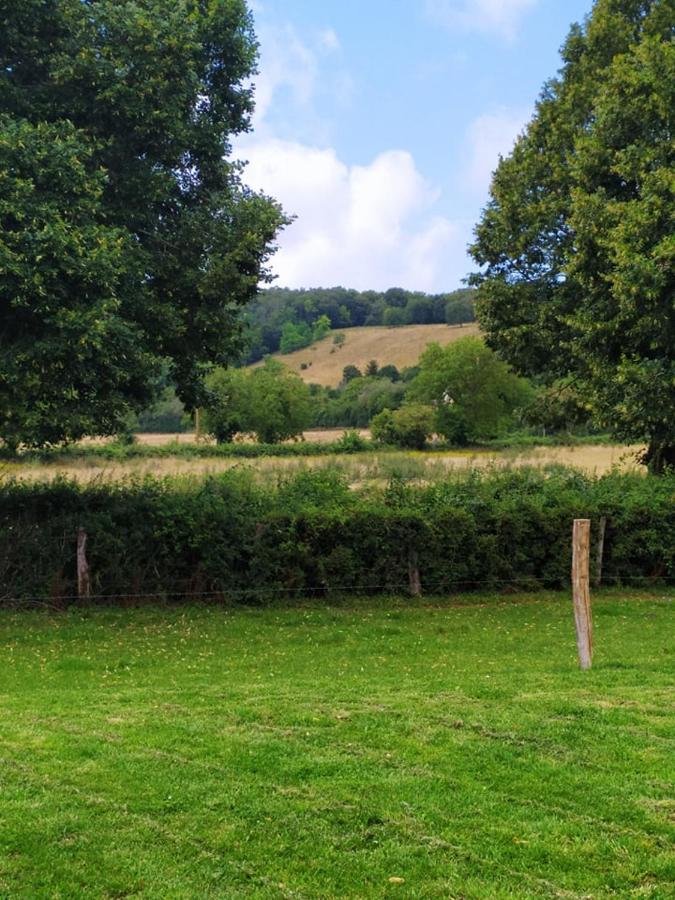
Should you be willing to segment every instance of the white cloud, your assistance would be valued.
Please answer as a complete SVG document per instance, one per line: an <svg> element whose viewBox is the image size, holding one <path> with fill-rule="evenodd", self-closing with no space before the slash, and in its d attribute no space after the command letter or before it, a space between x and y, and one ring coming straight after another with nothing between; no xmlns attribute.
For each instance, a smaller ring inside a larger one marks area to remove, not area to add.
<svg viewBox="0 0 675 900"><path fill-rule="evenodd" d="M243 179L253 188L275 197L295 220L282 234L272 267L280 285L291 287L343 285L363 289L385 289L394 285L433 292L457 288L468 267L466 253L472 222L455 221L437 212L438 194L422 175L409 151L385 149L364 165L347 165L333 148L332 127L329 110L350 102L354 85L341 57L339 36L329 26L307 38L289 24L270 24L261 5L258 31L261 47L260 74L256 81L257 106L254 133L237 140L234 154L250 161Z"/></svg>
<svg viewBox="0 0 675 900"><path fill-rule="evenodd" d="M299 37L292 25L260 28L259 36L261 49L259 66L260 72L255 81L256 115L257 122L262 122L268 114L275 96L282 90L289 90L294 104L305 107L310 105L314 95L318 72L318 66L315 54Z"/></svg>
<svg viewBox="0 0 675 900"><path fill-rule="evenodd" d="M480 116L473 121L467 130L465 144L465 160L462 175L463 184L476 194L487 195L492 175L498 164L500 155L505 156L511 152L516 139L530 118L532 110L518 109L501 109L496 112Z"/></svg>
<svg viewBox="0 0 675 900"><path fill-rule="evenodd" d="M256 26L260 45L259 74L254 80L256 107L254 117L254 128L261 135L291 137L312 143L328 141L331 130L330 109L348 107L352 100L354 89L353 80L344 65L339 37L330 26L314 32L310 39L303 37L291 23L272 24L262 15Z"/></svg>
<svg viewBox="0 0 675 900"><path fill-rule="evenodd" d="M319 41L321 46L326 49L332 51L337 51L341 49L341 44L338 36L332 28L326 28L321 31L319 35Z"/></svg>
<svg viewBox="0 0 675 900"><path fill-rule="evenodd" d="M426 12L434 21L452 29L456 28L489 32L495 32L510 40L515 37L520 20L527 11L535 6L538 0L426 0Z"/></svg>
<svg viewBox="0 0 675 900"><path fill-rule="evenodd" d="M346 166L332 149L320 149L293 142L249 139L243 153L249 160L245 178L252 187L266 191L279 200L287 212L298 218L282 235L273 268L280 284L287 287L343 285L363 289L385 289L394 285L420 290L437 291L454 289L466 272L465 246L468 239L467 228L433 213L437 195L419 172L410 153L400 150L383 151L368 166Z"/></svg>

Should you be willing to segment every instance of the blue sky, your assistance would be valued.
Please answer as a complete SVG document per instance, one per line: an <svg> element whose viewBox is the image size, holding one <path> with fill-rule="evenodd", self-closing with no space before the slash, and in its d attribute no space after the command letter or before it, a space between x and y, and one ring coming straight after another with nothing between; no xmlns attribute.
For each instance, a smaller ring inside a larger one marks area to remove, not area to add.
<svg viewBox="0 0 675 900"><path fill-rule="evenodd" d="M334 286L380 289L395 286L434 292L454 290L473 266L465 251L476 220L487 199L491 171L530 117L541 86L560 67L559 49L573 21L581 21L590 10L591 0L317 0L253 0L251 4L261 49L254 131L236 143L235 154L249 161L246 181L279 199L296 221L283 233L273 267L279 286Z"/></svg>

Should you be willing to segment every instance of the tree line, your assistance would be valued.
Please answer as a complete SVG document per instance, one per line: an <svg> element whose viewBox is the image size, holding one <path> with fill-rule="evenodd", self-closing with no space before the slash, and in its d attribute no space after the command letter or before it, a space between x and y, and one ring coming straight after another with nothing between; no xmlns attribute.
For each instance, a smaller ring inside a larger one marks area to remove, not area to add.
<svg viewBox="0 0 675 900"><path fill-rule="evenodd" d="M288 353L302 348L323 337L332 329L367 326L385 326L394 327L419 324L461 324L475 321L474 304L476 293L472 288L459 289L449 293L429 294L393 287L383 292L350 290L343 287L303 289L291 289L274 287L262 291L247 307L245 315L247 348L242 361L248 365L276 352Z"/></svg>
<svg viewBox="0 0 675 900"><path fill-rule="evenodd" d="M434 434L454 446L463 446L510 434L513 430L589 431L590 411L567 392L552 392L516 375L480 338L469 336L444 347L431 343L421 357L418 365L400 371L392 364L381 366L373 359L362 372L354 364L345 367L341 384L334 389L306 383L277 359L267 358L263 365L248 369L221 369L207 377L211 400L205 410L204 427L220 442L229 442L246 433L253 433L260 442L267 444L300 437L308 427L341 427L354 429L370 427L373 437L381 443L421 450Z"/></svg>

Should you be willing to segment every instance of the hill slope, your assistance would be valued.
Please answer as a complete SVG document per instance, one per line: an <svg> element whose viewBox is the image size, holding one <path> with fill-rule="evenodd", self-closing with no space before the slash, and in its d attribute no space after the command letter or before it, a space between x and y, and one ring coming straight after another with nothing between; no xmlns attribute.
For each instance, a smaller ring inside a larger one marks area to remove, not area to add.
<svg viewBox="0 0 675 900"><path fill-rule="evenodd" d="M274 357L299 374L305 382L334 388L340 383L344 367L351 364L356 366L363 371L370 360L375 359L380 367L391 363L400 369L415 365L428 344L434 342L444 346L469 335L476 335L480 332L477 324L454 326L434 324L430 325L416 325L392 328L383 326L359 327L340 330L345 337L345 342L340 348L332 342L336 331L331 332L326 338L304 349L285 355L275 353ZM300 368L304 364L308 366L304 369Z"/></svg>

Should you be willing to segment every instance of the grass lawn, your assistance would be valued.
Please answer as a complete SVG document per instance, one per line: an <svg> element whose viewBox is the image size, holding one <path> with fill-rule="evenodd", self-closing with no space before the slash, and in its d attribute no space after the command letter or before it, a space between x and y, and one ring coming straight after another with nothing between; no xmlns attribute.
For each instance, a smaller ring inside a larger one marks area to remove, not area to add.
<svg viewBox="0 0 675 900"><path fill-rule="evenodd" d="M540 595L538 600L473 598L464 606L352 602L349 607L251 610L192 607L35 613L0 612L0 898L332 898L673 897L675 879L673 778L675 766L675 698L674 694L675 592L648 595L606 593L594 598L596 666L589 674L577 670L571 604L566 595Z"/></svg>

